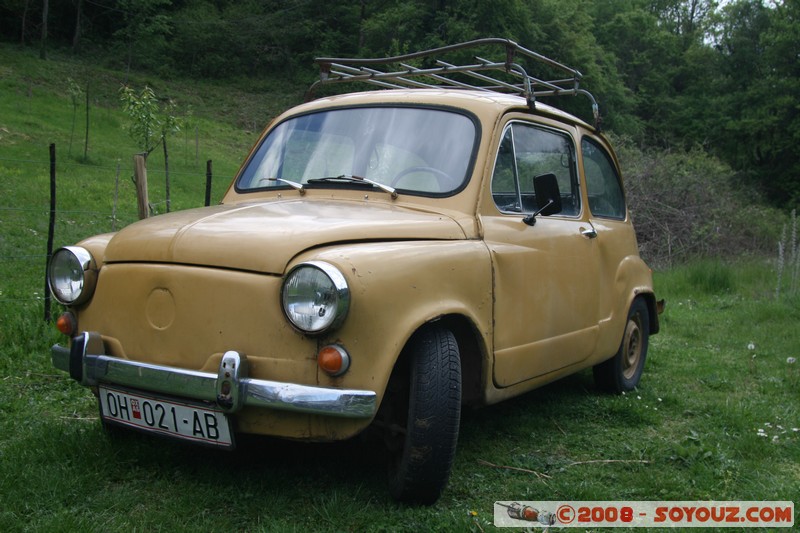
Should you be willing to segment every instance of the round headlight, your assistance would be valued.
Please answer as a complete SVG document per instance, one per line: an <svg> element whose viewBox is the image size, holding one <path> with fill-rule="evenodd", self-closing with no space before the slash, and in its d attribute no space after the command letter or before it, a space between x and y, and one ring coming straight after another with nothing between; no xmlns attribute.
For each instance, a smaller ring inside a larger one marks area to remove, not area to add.
<svg viewBox="0 0 800 533"><path fill-rule="evenodd" d="M93 257L88 250L80 247L71 246L61 248L54 253L48 267L48 280L51 292L57 301L65 305L77 305L89 300L94 290L96 278L96 269Z"/></svg>
<svg viewBox="0 0 800 533"><path fill-rule="evenodd" d="M349 306L350 297L347 283L343 275L336 267L322 261L310 261L298 265L289 272L282 287L282 303L284 312L288 320L298 329L308 334L321 333L339 326L346 316Z"/></svg>

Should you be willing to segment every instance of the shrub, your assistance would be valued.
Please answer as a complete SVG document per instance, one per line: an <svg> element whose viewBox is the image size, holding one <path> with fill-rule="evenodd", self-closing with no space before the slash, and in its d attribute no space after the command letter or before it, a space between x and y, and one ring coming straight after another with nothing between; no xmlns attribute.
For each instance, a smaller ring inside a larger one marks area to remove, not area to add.
<svg viewBox="0 0 800 533"><path fill-rule="evenodd" d="M628 204L637 233L641 254L653 266L659 268L669 267L692 259L712 257L727 258L758 254L772 254L777 237L775 219L783 220L784 215L775 209L767 207L756 190L741 191L735 187L735 172L727 165L698 148L686 151L660 151L643 149L626 137L614 137L612 141L616 147L626 184Z"/></svg>

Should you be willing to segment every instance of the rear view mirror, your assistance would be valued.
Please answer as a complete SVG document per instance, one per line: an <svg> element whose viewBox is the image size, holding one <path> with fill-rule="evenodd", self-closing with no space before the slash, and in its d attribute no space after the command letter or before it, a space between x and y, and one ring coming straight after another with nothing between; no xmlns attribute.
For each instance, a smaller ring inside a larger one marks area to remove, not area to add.
<svg viewBox="0 0 800 533"><path fill-rule="evenodd" d="M547 216L560 213L562 209L561 197L556 177L554 173L549 173L533 177L533 184L538 210L523 219L523 222L531 226L535 225L537 215Z"/></svg>
<svg viewBox="0 0 800 533"><path fill-rule="evenodd" d="M538 207L537 215L547 216L560 213L562 209L561 197L556 176L552 173L548 173L533 178L534 191Z"/></svg>

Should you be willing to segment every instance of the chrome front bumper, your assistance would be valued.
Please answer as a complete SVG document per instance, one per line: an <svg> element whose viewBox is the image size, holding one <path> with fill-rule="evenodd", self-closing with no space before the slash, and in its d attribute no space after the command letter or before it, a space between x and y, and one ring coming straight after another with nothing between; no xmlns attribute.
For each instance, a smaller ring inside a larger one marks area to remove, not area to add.
<svg viewBox="0 0 800 533"><path fill-rule="evenodd" d="M233 413L247 406L349 418L367 418L374 415L377 405L377 394L372 391L318 387L250 378L246 377L246 356L232 350L224 354L217 374L182 369L127 360L105 355L100 335L96 333L83 333L73 338L70 348L55 344L51 350L53 364L56 368L70 373L71 377L86 386L95 386L101 383L116 384L142 390L193 399L214 402L227 412Z"/></svg>

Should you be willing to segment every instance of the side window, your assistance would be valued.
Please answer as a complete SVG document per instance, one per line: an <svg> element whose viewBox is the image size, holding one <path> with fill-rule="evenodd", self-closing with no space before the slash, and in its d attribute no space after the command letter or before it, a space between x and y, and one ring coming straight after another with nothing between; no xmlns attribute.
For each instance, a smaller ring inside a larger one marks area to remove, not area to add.
<svg viewBox="0 0 800 533"><path fill-rule="evenodd" d="M550 173L556 174L562 201L561 216L577 216L580 211L580 197L575 162L575 153L571 138L567 135L521 123L513 123L506 128L499 150L492 180L492 194L497 208L504 213L529 213L535 211L537 206L533 188L533 177Z"/></svg>
<svg viewBox="0 0 800 533"><path fill-rule="evenodd" d="M516 166L514 159L513 140L512 128L507 128L505 132L499 148L492 180L492 193L495 204L501 212L510 213L521 213L520 198L520 193L518 185Z"/></svg>
<svg viewBox="0 0 800 533"><path fill-rule="evenodd" d="M609 156L601 146L588 138L584 138L581 143L588 198L589 207L593 215L600 217L619 219L624 219L626 215L625 201L620 179Z"/></svg>

